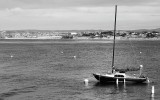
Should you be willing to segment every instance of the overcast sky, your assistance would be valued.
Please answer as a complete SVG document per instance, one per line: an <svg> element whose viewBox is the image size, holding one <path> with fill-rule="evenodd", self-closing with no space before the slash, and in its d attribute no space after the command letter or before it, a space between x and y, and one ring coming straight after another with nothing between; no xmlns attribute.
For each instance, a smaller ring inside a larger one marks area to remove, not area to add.
<svg viewBox="0 0 160 100"><path fill-rule="evenodd" d="M113 29L114 19L114 11L115 7L113 7L117 4L118 5L117 28L120 29L145 29L160 28L160 0L0 0L0 30L6 30L11 29L9 30L26 29L30 29L53 30L69 30L74 29L72 30L87 29Z"/></svg>

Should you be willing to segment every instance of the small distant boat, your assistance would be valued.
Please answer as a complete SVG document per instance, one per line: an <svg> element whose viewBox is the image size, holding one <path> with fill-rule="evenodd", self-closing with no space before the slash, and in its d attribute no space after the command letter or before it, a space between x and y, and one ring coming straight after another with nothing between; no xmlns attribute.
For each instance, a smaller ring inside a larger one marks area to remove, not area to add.
<svg viewBox="0 0 160 100"><path fill-rule="evenodd" d="M131 82L140 83L147 82L148 79L149 78L143 75L142 74L142 70L143 66L141 64L140 69L140 74L138 75L134 75L136 74L132 75L126 74L126 72L124 71L116 70L114 66L114 59L115 45L115 41L116 25L117 9L117 4L115 7L115 18L114 29L114 33L113 46L113 50L112 65L112 72L104 74L94 73L93 74L94 77L101 83L116 82Z"/></svg>

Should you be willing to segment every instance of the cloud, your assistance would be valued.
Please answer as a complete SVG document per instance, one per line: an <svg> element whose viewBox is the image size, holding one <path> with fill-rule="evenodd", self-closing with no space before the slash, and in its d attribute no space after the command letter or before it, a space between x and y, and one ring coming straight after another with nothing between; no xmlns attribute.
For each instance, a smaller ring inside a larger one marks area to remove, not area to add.
<svg viewBox="0 0 160 100"><path fill-rule="evenodd" d="M119 29L126 29L152 27L159 25L160 20L159 18L160 12L160 8L158 0L153 1L149 0L120 0L106 0L13 0L1 0L0 3L1 7L0 12L0 26L1 28L26 29L34 29L32 28L39 29L111 29L113 28L114 16L114 5L118 3L118 12L117 25Z"/></svg>
<svg viewBox="0 0 160 100"><path fill-rule="evenodd" d="M0 14L3 15L8 14L14 16L27 16L36 17L40 17L44 16L45 17L52 17L57 16L59 17L64 16L66 17L71 16L75 16L77 17L81 15L86 15L86 16L83 17L87 17L87 15L99 15L103 17L102 15L114 15L114 7L69 7L65 9L61 8L39 9L25 9L17 7L16 8L8 9L8 8L4 10L0 10L1 12ZM123 18L126 16L139 16L139 20L143 15L143 17L146 16L159 15L160 13L160 7L143 6L136 6L130 7L122 6L118 6L118 12L119 18ZM123 16L125 16L124 17L120 17ZM134 20L134 17L133 18Z"/></svg>
<svg viewBox="0 0 160 100"><path fill-rule="evenodd" d="M117 4L117 5L124 6L145 6L143 5L152 6L160 6L160 0L153 0L155 1L151 0L0 0L0 7L1 9L12 8L18 7L22 8L31 9L40 9L40 8L42 9L47 8L45 9L54 8L58 8L75 7L102 7L113 6Z"/></svg>

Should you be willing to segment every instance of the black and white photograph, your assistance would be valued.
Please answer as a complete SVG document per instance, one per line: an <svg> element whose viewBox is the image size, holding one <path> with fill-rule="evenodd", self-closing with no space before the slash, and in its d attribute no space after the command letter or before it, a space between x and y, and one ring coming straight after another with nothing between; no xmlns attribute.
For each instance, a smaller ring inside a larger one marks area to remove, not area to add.
<svg viewBox="0 0 160 100"><path fill-rule="evenodd" d="M160 77L159 79L160 71L160 0L0 0L0 100L160 100Z"/></svg>

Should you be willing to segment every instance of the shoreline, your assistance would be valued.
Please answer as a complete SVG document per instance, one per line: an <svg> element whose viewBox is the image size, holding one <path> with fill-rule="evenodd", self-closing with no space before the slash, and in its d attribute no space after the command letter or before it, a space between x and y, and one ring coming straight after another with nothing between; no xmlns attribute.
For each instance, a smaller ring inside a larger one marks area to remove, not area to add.
<svg viewBox="0 0 160 100"><path fill-rule="evenodd" d="M94 39L90 38L86 39L82 38L84 39L32 39L34 38L30 39L27 38L23 39L19 39L11 38L13 39L9 38L11 39L0 39L0 44L7 44L5 43L10 44L51 44L56 43L60 44L58 43L63 44L69 44L84 43L92 43L90 44L95 43L99 43L97 44L102 43L113 43L113 39L103 38L98 38ZM160 41L160 38L148 38L150 39L146 38L120 38L115 40L118 42L123 41L129 42L130 41Z"/></svg>
<svg viewBox="0 0 160 100"><path fill-rule="evenodd" d="M111 41L114 39L112 38L94 38L82 37L78 38L80 37L76 38L78 37L72 39L68 39L54 38L8 38L0 39L1 40L66 40L71 41L69 40L73 41L71 40L77 41L75 40L79 41L81 40L84 41L91 41L102 40ZM116 37L115 41L116 40L160 40L160 38L132 38L120 37Z"/></svg>

